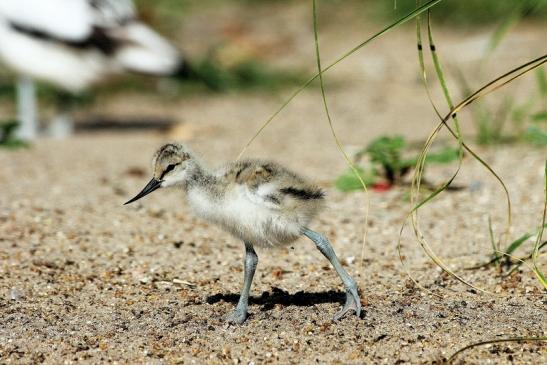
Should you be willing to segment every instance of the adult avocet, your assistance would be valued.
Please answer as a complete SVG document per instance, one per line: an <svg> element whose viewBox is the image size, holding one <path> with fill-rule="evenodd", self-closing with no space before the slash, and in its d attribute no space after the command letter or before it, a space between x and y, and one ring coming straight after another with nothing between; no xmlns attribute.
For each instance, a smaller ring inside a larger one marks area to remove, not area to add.
<svg viewBox="0 0 547 365"><path fill-rule="evenodd" d="M19 117L23 125L19 134L24 138L34 138L37 129L34 85L31 80L38 79L46 81L72 92L79 92L112 74L126 71L156 75L170 74L178 70L182 64L182 59L178 51L167 41L139 20L132 0L0 0L0 57L8 67L21 76L18 82L18 99Z"/></svg>

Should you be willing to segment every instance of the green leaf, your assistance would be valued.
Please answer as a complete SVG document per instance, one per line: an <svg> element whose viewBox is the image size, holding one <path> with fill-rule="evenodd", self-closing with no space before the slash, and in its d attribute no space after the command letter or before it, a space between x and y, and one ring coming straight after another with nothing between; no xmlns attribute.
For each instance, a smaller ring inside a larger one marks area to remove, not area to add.
<svg viewBox="0 0 547 365"><path fill-rule="evenodd" d="M387 136L383 136L372 141L368 146L366 150L370 157L371 161L382 165L386 170L397 171L400 169L401 157L401 152L406 146L406 142L402 136L397 136L391 137Z"/></svg>
<svg viewBox="0 0 547 365"><path fill-rule="evenodd" d="M458 148L446 147L437 152L430 152L426 157L426 163L433 164L446 164L458 160L460 152L459 152ZM417 158L406 160L401 164L404 166L414 166L417 162Z"/></svg>
<svg viewBox="0 0 547 365"><path fill-rule="evenodd" d="M15 136L15 132L19 124L17 121L13 120L6 121L0 122L0 147L10 149L14 149L21 148L29 146L27 143L19 139Z"/></svg>
<svg viewBox="0 0 547 365"><path fill-rule="evenodd" d="M459 156L459 149L457 148L446 147L435 153L430 153L426 158L426 163L430 163L445 164L458 160Z"/></svg>
<svg viewBox="0 0 547 365"><path fill-rule="evenodd" d="M533 236L533 234L527 233L511 243L507 248L505 251L507 254L511 254L527 240L531 237Z"/></svg>
<svg viewBox="0 0 547 365"><path fill-rule="evenodd" d="M505 252L508 254L511 254L527 240L533 236L538 234L538 231L537 231L533 233L527 233L511 243L507 248ZM547 228L547 225L544 225L544 228Z"/></svg>
<svg viewBox="0 0 547 365"><path fill-rule="evenodd" d="M543 122L547 122L547 110L542 110L544 111L541 111L532 115L531 118L534 123Z"/></svg>
<svg viewBox="0 0 547 365"><path fill-rule="evenodd" d="M535 126L531 126L526 130L525 135L525 140L532 144L540 146L546 146L547 144L547 131L541 129Z"/></svg>
<svg viewBox="0 0 547 365"><path fill-rule="evenodd" d="M335 184L337 189L343 192L347 192L359 190L363 189L361 182L351 169L350 169L336 179ZM363 181L366 185L373 184L377 179L376 173L372 170L368 170L366 171L359 167L356 168Z"/></svg>

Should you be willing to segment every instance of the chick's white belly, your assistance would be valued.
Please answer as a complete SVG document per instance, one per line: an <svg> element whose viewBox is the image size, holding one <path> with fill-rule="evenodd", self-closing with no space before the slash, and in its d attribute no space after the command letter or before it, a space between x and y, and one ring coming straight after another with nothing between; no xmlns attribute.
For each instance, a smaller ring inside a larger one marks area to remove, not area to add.
<svg viewBox="0 0 547 365"><path fill-rule="evenodd" d="M243 210L239 202L238 207L237 214L230 214L230 207L226 207L226 213L224 217L224 221L219 223L233 234L241 239L257 245L268 246L275 246L291 242L298 238L301 226L293 220L269 208L261 207L251 203Z"/></svg>
<svg viewBox="0 0 547 365"><path fill-rule="evenodd" d="M207 220L220 226L238 238L256 245L265 246L276 246L292 242L300 236L302 225L297 215L289 212L284 212L276 205L252 196L242 189L237 189L225 196L221 201L215 202L209 197L202 193L189 194L190 203L198 215Z"/></svg>

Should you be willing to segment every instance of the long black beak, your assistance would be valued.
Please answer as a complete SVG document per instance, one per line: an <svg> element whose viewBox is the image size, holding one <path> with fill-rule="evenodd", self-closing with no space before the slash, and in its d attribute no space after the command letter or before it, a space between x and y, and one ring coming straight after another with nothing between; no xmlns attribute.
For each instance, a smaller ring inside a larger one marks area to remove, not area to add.
<svg viewBox="0 0 547 365"><path fill-rule="evenodd" d="M125 205L129 204L143 197L160 188L162 181L152 178L149 182L143 189L142 191L138 193L135 197L123 204Z"/></svg>

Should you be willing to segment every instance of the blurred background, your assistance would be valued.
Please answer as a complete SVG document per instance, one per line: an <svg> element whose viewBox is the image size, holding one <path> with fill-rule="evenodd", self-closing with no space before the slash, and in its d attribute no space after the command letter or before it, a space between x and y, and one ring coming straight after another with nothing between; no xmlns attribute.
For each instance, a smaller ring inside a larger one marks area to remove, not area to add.
<svg viewBox="0 0 547 365"><path fill-rule="evenodd" d="M240 131L230 137L234 149L240 148L260 124L291 91L313 74L315 67L310 5L308 1L231 0L227 1L161 0L150 2L136 1L139 18L172 43L180 52L188 69L183 74L174 69L150 77L122 71L100 79L76 92L68 92L58 85L37 80L38 116L42 130L47 131L59 113L59 105L69 105L70 116L75 120L75 133L106 131L114 133L129 133L135 131L164 131L174 138L186 138L198 133L213 133L228 129ZM402 134L413 133L415 124L434 123L434 118L420 83L413 24L408 24L360 51L328 74L327 80L332 102L344 139L351 145L366 145L369 136L390 132ZM546 34L547 8L544 1L531 0L521 2L488 0L477 2L444 1L433 9L433 19L437 32L437 46L446 67L451 89L455 95L463 95L509 67L536 55ZM326 63L415 7L414 0L376 0L346 1L327 0L320 2L319 20L323 59ZM533 86L525 85L522 90L517 85L510 94L499 98L490 109L475 110L473 127L468 129L470 133L482 133L477 140L487 143L497 139L510 138L526 129L522 106L517 104L531 93ZM0 68L0 119L8 123L16 118L16 76L8 66ZM306 125L314 125L322 113L320 101L315 95L304 113L295 110L310 95L290 105L281 119L297 119L305 134ZM494 120L487 120L486 114L495 115ZM297 130L293 138L302 137Z"/></svg>

